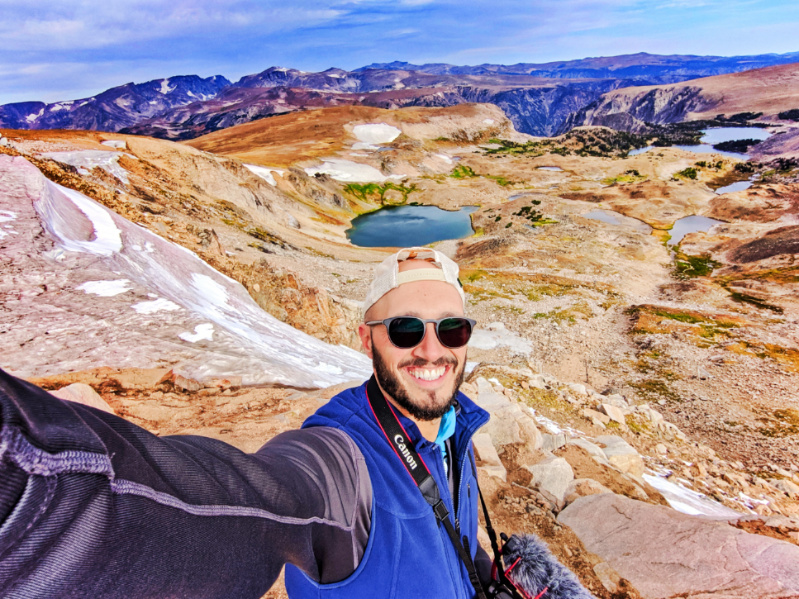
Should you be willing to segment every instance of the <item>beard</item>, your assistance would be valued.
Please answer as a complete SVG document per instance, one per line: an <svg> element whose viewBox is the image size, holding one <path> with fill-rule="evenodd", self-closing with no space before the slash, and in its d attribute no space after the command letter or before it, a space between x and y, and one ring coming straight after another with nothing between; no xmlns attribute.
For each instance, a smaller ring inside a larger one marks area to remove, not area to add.
<svg viewBox="0 0 799 599"><path fill-rule="evenodd" d="M429 391L419 389L415 390L416 399L411 397L411 392L398 376L389 369L380 353L372 342L373 354L373 365L376 377L381 389L414 419L422 421L431 421L442 417L455 402L459 388L463 382L465 369L465 360L459 365L457 359L444 357L432 362L419 358L413 358L399 363L398 368L408 366L443 366L452 365L454 374L454 383L452 388Z"/></svg>

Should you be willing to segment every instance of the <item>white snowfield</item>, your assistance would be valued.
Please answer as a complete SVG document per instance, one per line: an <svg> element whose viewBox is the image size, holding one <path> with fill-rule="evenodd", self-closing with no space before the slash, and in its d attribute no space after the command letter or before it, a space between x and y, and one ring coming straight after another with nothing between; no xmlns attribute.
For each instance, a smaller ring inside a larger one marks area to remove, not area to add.
<svg viewBox="0 0 799 599"><path fill-rule="evenodd" d="M507 346L512 350L519 353L528 354L532 353L533 347L531 343L522 337L506 329L505 325L500 322L494 322L475 329L467 346L479 349L490 350L500 346Z"/></svg>
<svg viewBox="0 0 799 599"><path fill-rule="evenodd" d="M274 172L281 176L286 170L249 164L242 164L257 176L263 179L272 186L276 186L276 181L273 174Z"/></svg>
<svg viewBox="0 0 799 599"><path fill-rule="evenodd" d="M82 150L80 151L52 152L43 153L41 156L47 158L76 167L81 173L81 169L85 170L85 174L95 167L99 167L106 171L124 183L129 183L128 172L118 164L119 159L122 154L114 151L90 150Z"/></svg>
<svg viewBox="0 0 799 599"><path fill-rule="evenodd" d="M117 280L108 280L88 281L78 286L77 289L82 290L86 293L94 294L103 297L112 297L130 291L132 287L131 281L127 279L121 279Z"/></svg>
<svg viewBox="0 0 799 599"><path fill-rule="evenodd" d="M41 186L41 195L33 201L43 226L64 250L96 256L108 273L126 278L113 281L95 281L84 290L91 293L125 290L126 280L162 299L151 302L140 302L130 306L140 315L132 318L153 318L151 314L169 312L178 315L173 306L187 309L186 326L196 328L178 336L185 342L195 344L194 359L180 369L189 376L200 379L222 376L241 375L245 384L273 383L306 388L322 387L356 379L363 380L371 374L371 363L365 356L349 348L326 344L281 322L261 309L252 299L242 285L213 269L189 250L165 240L116 214L88 197L45 180ZM213 344L199 354L201 343L207 343ZM121 298L111 298L103 301L121 302Z"/></svg>
<svg viewBox="0 0 799 599"><path fill-rule="evenodd" d="M310 176L314 176L317 174L327 174L332 178L339 181L358 183L379 182L383 182L389 179L401 179L405 177L394 175L386 177L379 170L371 166L347 160L331 158L325 160L321 166L305 168L305 172Z"/></svg>
<svg viewBox="0 0 799 599"><path fill-rule="evenodd" d="M723 520L736 519L741 518L741 513L725 506L701 493L689 489L660 476L644 474L643 479L661 493L672 508L682 513Z"/></svg>
<svg viewBox="0 0 799 599"><path fill-rule="evenodd" d="M353 133L359 141L352 145L352 149L359 150L364 149L375 150L379 148L378 144L389 143L395 140L401 134L401 130L385 123L369 124L357 125L353 127Z"/></svg>
<svg viewBox="0 0 799 599"><path fill-rule="evenodd" d="M13 225L9 224L17 218L16 213L6 210L0 210L0 232L0 241L6 237L11 234L16 234L18 233L12 229L14 229Z"/></svg>

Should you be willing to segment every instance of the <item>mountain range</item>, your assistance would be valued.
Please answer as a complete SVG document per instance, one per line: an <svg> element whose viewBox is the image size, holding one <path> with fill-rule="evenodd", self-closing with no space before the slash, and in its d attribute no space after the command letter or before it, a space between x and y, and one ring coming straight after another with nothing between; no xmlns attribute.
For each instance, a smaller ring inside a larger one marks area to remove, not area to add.
<svg viewBox="0 0 799 599"><path fill-rule="evenodd" d="M220 75L204 78L195 75L171 77L139 84L127 83L88 98L51 103L25 102L0 105L0 127L19 129L79 129L141 134L177 140L194 138L217 130L269 116L308 108L350 104L387 108L410 106L447 106L475 101L499 105L520 132L550 137L581 121L580 112L608 92L622 88L680 83L692 79L799 62L799 53L731 57L636 54L537 64L458 66L446 64L412 64L401 62L373 64L351 71L334 68L315 73L273 66L260 73L245 76L234 83Z"/></svg>

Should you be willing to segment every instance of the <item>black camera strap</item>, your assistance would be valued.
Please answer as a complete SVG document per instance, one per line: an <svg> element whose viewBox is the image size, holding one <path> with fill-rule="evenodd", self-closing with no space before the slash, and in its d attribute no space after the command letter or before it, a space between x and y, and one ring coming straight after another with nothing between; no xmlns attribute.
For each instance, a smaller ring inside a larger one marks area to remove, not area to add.
<svg viewBox="0 0 799 599"><path fill-rule="evenodd" d="M496 532L491 523L488 510L481 490L478 484L478 492L484 515L487 533L489 537L494 557L494 563L496 566L496 573L500 583L502 583L506 590L510 592L514 599L524 599L516 588L516 586L507 576L503 564L502 553L498 544ZM503 540L508 539L503 533Z"/></svg>
<svg viewBox="0 0 799 599"><path fill-rule="evenodd" d="M468 549L468 537L463 536L463 544L451 521L448 510L441 496L438 486L425 463L415 450L412 443L393 410L388 404L373 375L367 385L367 398L377 422L386 438L412 478L426 501L431 506L436 518L444 527L453 545L457 551L466 569L478 599L487 599Z"/></svg>

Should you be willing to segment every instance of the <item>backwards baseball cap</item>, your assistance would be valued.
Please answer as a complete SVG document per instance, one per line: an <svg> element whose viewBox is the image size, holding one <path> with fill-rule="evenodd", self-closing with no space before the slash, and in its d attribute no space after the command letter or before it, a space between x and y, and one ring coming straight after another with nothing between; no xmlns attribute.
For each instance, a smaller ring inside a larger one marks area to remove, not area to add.
<svg viewBox="0 0 799 599"><path fill-rule="evenodd" d="M459 268L455 262L440 252L432 249L419 247L403 248L387 258L376 267L374 278L370 286L363 304L364 313L384 295L402 284L419 281L440 281L450 284L457 290L465 307L465 296L460 282L458 278ZM399 264L407 260L420 260L429 262L431 267L407 270L399 273Z"/></svg>

